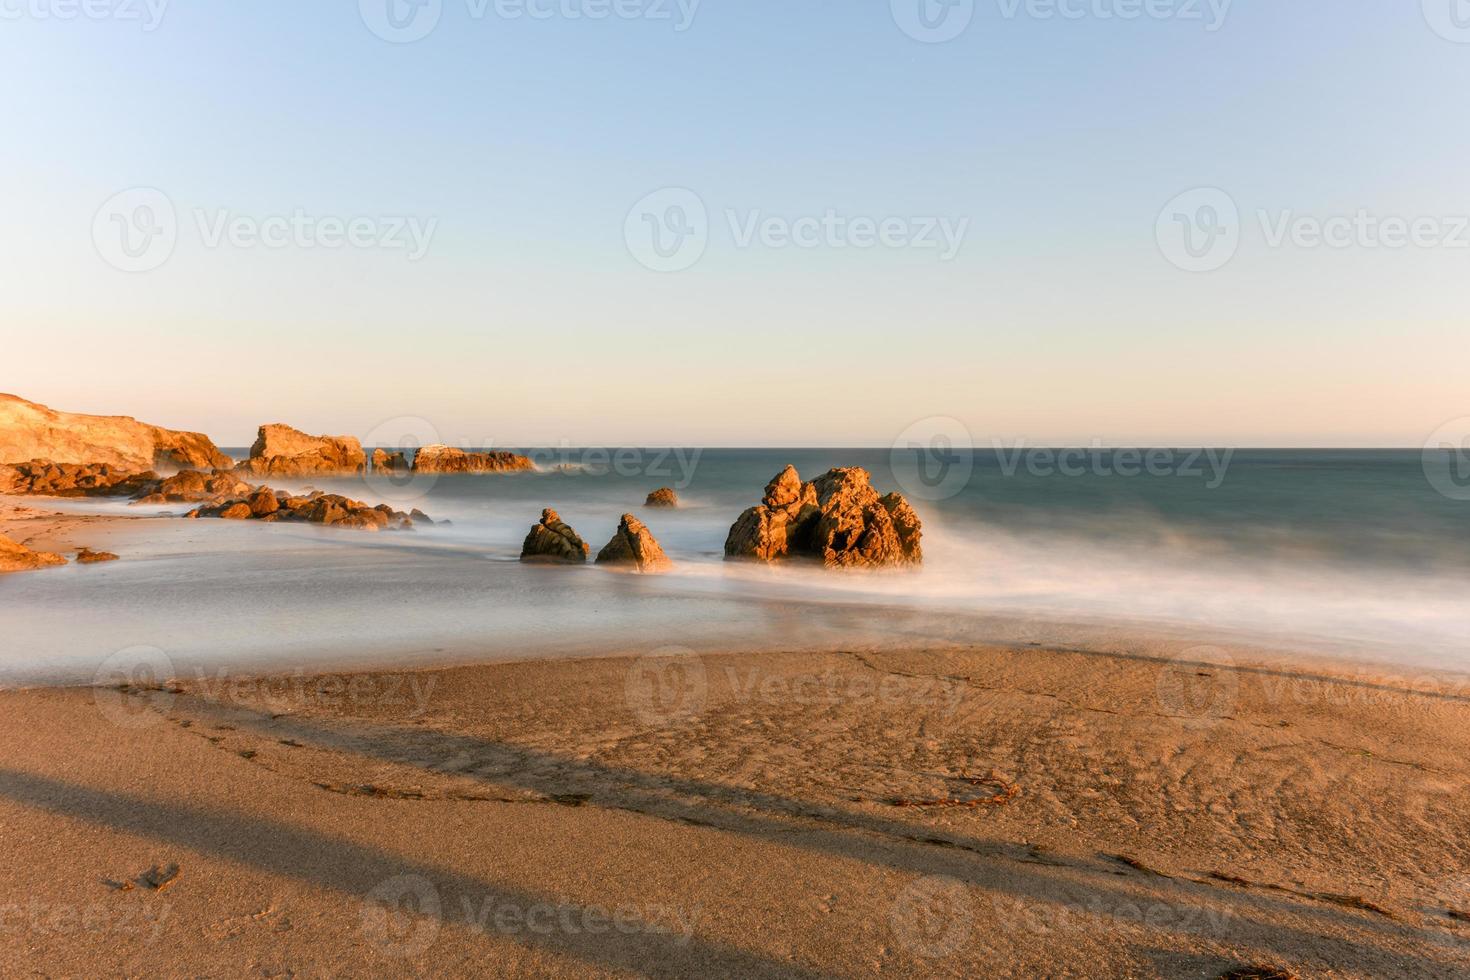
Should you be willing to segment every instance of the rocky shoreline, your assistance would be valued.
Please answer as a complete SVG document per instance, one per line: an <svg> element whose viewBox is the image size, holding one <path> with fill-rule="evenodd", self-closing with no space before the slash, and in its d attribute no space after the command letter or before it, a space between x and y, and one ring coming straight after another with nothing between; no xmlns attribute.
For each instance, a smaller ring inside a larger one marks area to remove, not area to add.
<svg viewBox="0 0 1470 980"><path fill-rule="evenodd" d="M423 446L410 462L404 453L375 449L370 458L355 436L313 436L279 422L261 426L247 460L235 465L203 435L163 429L125 417L84 416L58 412L9 395L0 395L0 494L126 498L142 505L197 503L183 517L306 523L368 531L403 530L434 522L419 509L409 513L318 490L298 495L246 479L360 476L369 471L391 474L451 474L535 471L530 458L509 452L473 452L442 445ZM772 563L802 560L829 568L904 568L922 564L922 522L901 493L878 494L863 468L835 468L807 483L791 465L768 482L761 503L744 511L731 526L723 549L726 559ZM632 514L624 514L612 539L597 552L596 562L651 574L669 569L673 564L649 528ZM522 561L586 564L592 548L549 507L523 541ZM65 563L7 541L0 572ZM678 508L673 488L661 487L647 494L645 508ZM20 459L26 451L52 454ZM165 477L159 469L178 469Z"/></svg>

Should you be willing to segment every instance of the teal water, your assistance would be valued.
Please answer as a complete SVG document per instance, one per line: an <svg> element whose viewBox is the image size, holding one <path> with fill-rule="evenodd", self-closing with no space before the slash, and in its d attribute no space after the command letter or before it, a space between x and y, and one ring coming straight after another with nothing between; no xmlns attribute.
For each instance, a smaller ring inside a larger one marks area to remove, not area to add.
<svg viewBox="0 0 1470 980"><path fill-rule="evenodd" d="M1153 455L1102 453L1065 458L1007 450L932 454L854 449L712 450L531 450L540 472L317 482L317 487L424 511L451 524L380 535L289 525L154 521L119 545L123 562L5 577L0 583L0 679L11 684L85 680L112 652L140 644L164 650L181 671L223 664L234 670L644 652L670 645L755 649L997 639L997 622L1026 624L1024 635L1045 637L1048 625L1070 623L1149 626L1438 666L1470 667L1464 632L1470 583L1470 504L1437 492L1417 451L1249 451ZM721 560L727 527L787 462L809 478L837 464L865 466L879 489L905 491L925 522L925 566L916 574L865 575L753 567ZM555 507L597 550L628 511L643 518L678 564L673 575L644 578L597 568L535 568L516 562L523 536L545 506ZM673 485L686 505L674 512L641 508L647 491ZM140 509L88 501L66 506L137 513Z"/></svg>

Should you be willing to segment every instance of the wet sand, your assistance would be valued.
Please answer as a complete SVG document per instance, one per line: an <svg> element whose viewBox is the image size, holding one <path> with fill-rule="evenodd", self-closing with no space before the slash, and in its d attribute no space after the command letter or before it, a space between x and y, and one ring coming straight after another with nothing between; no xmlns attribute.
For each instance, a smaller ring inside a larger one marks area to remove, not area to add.
<svg viewBox="0 0 1470 980"><path fill-rule="evenodd" d="M9 871L0 884L0 955L13 973L264 976L371 975L1132 976L1213 977L1242 964L1271 964L1314 977L1463 976L1470 967L1470 816L1465 806L1470 700L1461 681L1255 664L1246 650L1217 651L1231 666L1177 659L1142 642L1132 651L1096 653L1035 647L649 657L500 664L407 673L184 678L155 688L45 689L0 693L0 817ZM159 891L139 876L175 865L180 874Z"/></svg>

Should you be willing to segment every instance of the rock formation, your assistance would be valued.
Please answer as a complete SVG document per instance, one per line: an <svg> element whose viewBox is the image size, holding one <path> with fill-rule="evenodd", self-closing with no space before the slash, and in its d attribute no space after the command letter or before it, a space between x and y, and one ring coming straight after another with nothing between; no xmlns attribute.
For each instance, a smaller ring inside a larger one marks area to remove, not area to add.
<svg viewBox="0 0 1470 980"><path fill-rule="evenodd" d="M583 563L588 559L589 547L570 526L562 522L555 510L548 508L543 510L540 523L533 525L524 541L521 556L521 561L553 561Z"/></svg>
<svg viewBox="0 0 1470 980"><path fill-rule="evenodd" d="M152 505L185 502L207 502L246 495L251 491L250 485L242 481L230 470L218 470L207 473L202 471L183 471L173 476L157 481L156 485L140 489L141 496L133 502L139 504Z"/></svg>
<svg viewBox="0 0 1470 980"><path fill-rule="evenodd" d="M417 473L481 473L527 471L535 469L535 464L528 457L508 452L467 452L457 448L436 444L420 448L414 457L413 470Z"/></svg>
<svg viewBox="0 0 1470 980"><path fill-rule="evenodd" d="M596 558L596 563L631 564L639 573L654 573L664 571L672 567L672 562L665 554L652 534L644 524L631 514L624 514L618 529L608 544L601 549Z"/></svg>
<svg viewBox="0 0 1470 980"><path fill-rule="evenodd" d="M118 554L102 551L94 551L83 546L75 556L75 561L79 564L89 564L100 563L118 560Z"/></svg>
<svg viewBox="0 0 1470 980"><path fill-rule="evenodd" d="M790 558L810 558L830 567L883 567L919 565L922 561L921 521L902 495L893 493L881 497L870 485L870 474L861 468L835 468L810 483L802 483L794 467L789 466L767 486L763 503L742 513L729 532L725 547L726 557L772 562Z"/></svg>
<svg viewBox="0 0 1470 980"><path fill-rule="evenodd" d="M384 474L398 472L408 472L410 467L403 452L389 452L381 448L375 448L371 455L371 468L374 473Z"/></svg>
<svg viewBox="0 0 1470 980"><path fill-rule="evenodd" d="M129 496L145 491L160 480L152 471L139 472L109 464L88 464L56 463L40 460L10 465L0 465L0 492L67 497L102 496ZM182 471L191 474L197 471Z"/></svg>
<svg viewBox="0 0 1470 980"><path fill-rule="evenodd" d="M744 511L731 528L725 546L725 556L753 559L768 562L776 561L807 550L811 526L817 512L816 492L812 484L803 484L796 469L789 465L766 486L762 504Z"/></svg>
<svg viewBox="0 0 1470 980"><path fill-rule="evenodd" d="M652 507L675 508L680 505L675 491L668 487L663 487L649 493L645 501L645 507Z"/></svg>
<svg viewBox="0 0 1470 980"><path fill-rule="evenodd" d="M65 564L67 560L60 555L51 553L34 551L4 536L0 536L0 573L29 570L51 566Z"/></svg>
<svg viewBox="0 0 1470 980"><path fill-rule="evenodd" d="M261 425L248 460L237 467L238 472L255 476L287 476L353 474L361 472L366 464L366 457L359 441L352 436L311 436L284 424Z"/></svg>
<svg viewBox="0 0 1470 980"><path fill-rule="evenodd" d="M234 464L203 434L172 430L150 425L125 416L101 416L61 412L8 394L0 394L0 464L40 460L71 464L103 464L123 470L229 467Z"/></svg>
<svg viewBox="0 0 1470 980"><path fill-rule="evenodd" d="M311 523L370 531L408 529L413 526L412 518L386 504L374 506L339 495L316 492L308 496L295 496L263 486L249 489L247 497L221 500L189 512L186 516L192 518L215 518L235 520L257 520L268 523L283 522Z"/></svg>

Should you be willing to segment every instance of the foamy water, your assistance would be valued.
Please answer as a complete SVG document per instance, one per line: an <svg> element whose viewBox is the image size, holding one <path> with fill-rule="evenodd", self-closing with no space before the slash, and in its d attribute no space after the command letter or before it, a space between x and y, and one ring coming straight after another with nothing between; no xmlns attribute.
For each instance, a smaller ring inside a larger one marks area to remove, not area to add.
<svg viewBox="0 0 1470 980"><path fill-rule="evenodd" d="M1439 667L1470 668L1462 627L1470 578L1466 505L1444 500L1422 479L1416 454L1255 454L1237 458L1216 487L1184 477L1028 476L979 467L960 493L935 501L910 494L925 523L925 566L915 574L838 574L805 567L768 568L722 561L722 543L732 520L788 460L809 477L839 463L869 466L881 490L902 489L885 453L866 451L710 451L652 473L572 465L541 473L442 477L401 486L348 481L316 485L370 500L420 507L449 524L378 535L302 525L166 520L138 522L113 545L125 561L0 578L0 680L7 684L88 682L108 656L134 647L157 648L179 675L645 652L668 646L753 649L896 645L1046 636L1056 624L1132 624ZM544 506L554 506L596 549L610 537L624 511L640 514L677 564L672 574L644 577L597 567L524 566L516 560L523 535ZM61 506L91 512L178 514L184 507L138 508L115 502L80 501ZM681 510L643 510L643 494L664 484L681 484Z"/></svg>

